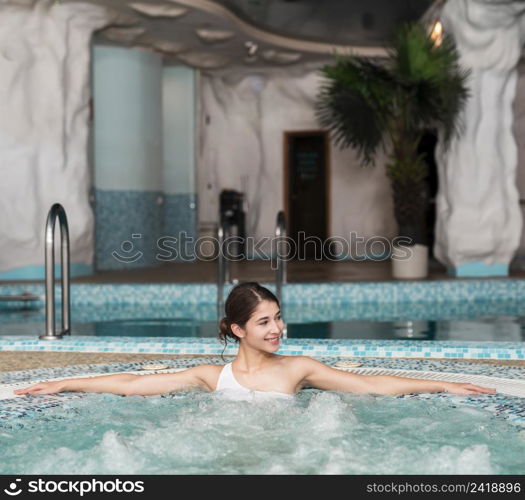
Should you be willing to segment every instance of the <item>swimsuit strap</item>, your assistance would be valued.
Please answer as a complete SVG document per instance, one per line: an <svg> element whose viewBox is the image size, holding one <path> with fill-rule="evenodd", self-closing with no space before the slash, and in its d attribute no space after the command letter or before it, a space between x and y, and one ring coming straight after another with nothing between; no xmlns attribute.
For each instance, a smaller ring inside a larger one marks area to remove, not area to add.
<svg viewBox="0 0 525 500"><path fill-rule="evenodd" d="M276 392L257 391L249 389L242 385L235 379L232 368L232 361L223 367L219 376L217 383L216 391L226 391L234 399L253 399L254 397L266 399L267 398L275 398L275 397L293 400L293 395L291 394Z"/></svg>
<svg viewBox="0 0 525 500"><path fill-rule="evenodd" d="M248 392L252 392L251 390L241 385L235 378L233 374L232 367L232 361L224 366L219 376L217 384L216 390L232 389L245 391Z"/></svg>

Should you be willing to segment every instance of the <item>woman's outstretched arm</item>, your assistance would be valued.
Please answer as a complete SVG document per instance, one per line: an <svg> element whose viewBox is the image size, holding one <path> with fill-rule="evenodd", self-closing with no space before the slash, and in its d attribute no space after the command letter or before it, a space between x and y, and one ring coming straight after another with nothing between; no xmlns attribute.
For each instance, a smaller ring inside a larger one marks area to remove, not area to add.
<svg viewBox="0 0 525 500"><path fill-rule="evenodd" d="M211 372L218 367L211 365L200 365L180 372L168 374L153 374L145 375L123 374L106 375L87 378L77 378L46 382L42 382L26 388L15 390L14 394L21 395L28 394L32 395L49 394L67 391L103 393L110 393L124 395L157 395L185 389L198 388L211 390L209 383Z"/></svg>
<svg viewBox="0 0 525 500"><path fill-rule="evenodd" d="M361 393L371 393L387 395L395 395L428 392L447 392L455 394L471 394L494 393L495 389L482 387L471 384L457 383L433 380L414 379L405 377L374 375L370 376L351 373L333 368L311 358L301 356L297 361L304 374L304 385L309 385L320 389Z"/></svg>

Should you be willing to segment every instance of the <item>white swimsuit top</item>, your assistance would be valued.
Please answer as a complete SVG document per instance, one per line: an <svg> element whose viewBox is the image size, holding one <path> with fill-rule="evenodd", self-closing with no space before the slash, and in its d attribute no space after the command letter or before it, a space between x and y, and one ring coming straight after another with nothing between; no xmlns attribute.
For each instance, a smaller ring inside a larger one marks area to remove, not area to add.
<svg viewBox="0 0 525 500"><path fill-rule="evenodd" d="M232 361L223 367L219 376L217 384L216 391L227 391L223 394L226 394L234 399L250 399L263 397L270 397L274 398L277 397L289 399L293 398L292 394L270 391L257 391L249 389L241 385L234 377L232 369Z"/></svg>

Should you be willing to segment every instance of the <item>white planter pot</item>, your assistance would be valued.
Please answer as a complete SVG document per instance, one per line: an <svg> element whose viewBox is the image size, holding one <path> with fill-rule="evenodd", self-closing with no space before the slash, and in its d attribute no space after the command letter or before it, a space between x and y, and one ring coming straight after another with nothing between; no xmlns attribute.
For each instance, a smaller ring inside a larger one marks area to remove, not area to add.
<svg viewBox="0 0 525 500"><path fill-rule="evenodd" d="M392 274L395 279L422 279L428 276L428 247L423 245L416 244L416 245L407 247L407 246L398 247L394 245L392 252Z"/></svg>

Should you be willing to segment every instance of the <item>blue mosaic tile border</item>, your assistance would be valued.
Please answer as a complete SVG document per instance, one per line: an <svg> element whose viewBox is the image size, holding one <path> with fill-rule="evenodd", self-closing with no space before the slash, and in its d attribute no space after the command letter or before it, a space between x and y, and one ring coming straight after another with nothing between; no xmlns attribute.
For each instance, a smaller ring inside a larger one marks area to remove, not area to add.
<svg viewBox="0 0 525 500"><path fill-rule="evenodd" d="M354 303L343 306L339 304L317 304L306 307L302 304L285 304L283 308L283 317L287 323L328 322L360 320L391 321L423 320L427 321L446 320L467 320L481 317L508 316L522 316L525 309L525 298L523 301L477 302L402 303L379 304L367 303ZM158 304L154 303L144 304L123 303L87 304L73 302L71 315L73 322L88 322L138 318L164 319L190 318L195 321L215 321L217 314L216 303L178 303ZM0 325L24 322L45 322L44 300L41 298L37 301L25 304L16 302L4 303L0 302Z"/></svg>
<svg viewBox="0 0 525 500"><path fill-rule="evenodd" d="M394 358L465 359L520 360L525 359L525 342L434 341L430 342L416 342L408 340L372 340L334 339L285 339L278 353L288 355L366 357ZM46 351L139 353L175 354L180 355L188 354L217 355L223 351L223 346L214 338L135 337L113 336L109 337L77 336L66 336L59 341L45 341L38 339L35 333L35 337L15 336L0 336L0 351ZM237 346L229 343L224 354L236 354Z"/></svg>
<svg viewBox="0 0 525 500"><path fill-rule="evenodd" d="M493 280L451 280L420 282L336 283L294 283L285 285L283 291L284 305L357 304L395 304L418 303L431 308L444 303L473 303L481 301L491 303L506 301L522 302L525 296L525 280L513 279ZM72 284L71 289L72 304L89 304L93 305L112 304L142 304L146 305L181 304L216 304L217 294L216 285L207 283L178 283L174 284ZM27 292L39 295L43 301L44 291L44 284L33 284L21 285L0 285L0 294L5 295ZM225 297L234 285L225 285ZM262 283L271 290L275 288L273 283ZM56 289L57 298L61 295L58 285Z"/></svg>
<svg viewBox="0 0 525 500"><path fill-rule="evenodd" d="M142 365L156 362L166 365L170 368L178 368L194 366L204 363L221 365L231 360L230 356L223 360L219 357L206 358L170 359L163 358L155 361L82 365L54 368L50 368L0 373L0 383L28 382L44 378L71 377L88 373L109 373L140 369ZM357 358L366 368L383 368L409 370L462 373L499 377L510 379L523 379L525 372L523 368L465 363L456 363L444 361ZM525 427L525 399L506 395L500 393L474 396L458 396L442 393L435 394L419 394L396 396L400 399L409 398L439 400L455 405L460 404L484 409L499 418L505 419L519 430ZM0 420L7 420L31 415L35 411L40 412L49 408L60 406L64 401L90 396L84 393L62 393L60 394L3 400L0 409ZM316 358L329 365L335 364L341 358L324 356Z"/></svg>
<svg viewBox="0 0 525 500"><path fill-rule="evenodd" d="M21 280L45 280L45 265L35 265L33 266L26 266L13 269L4 272L0 272L0 280L10 281ZM75 277L92 275L94 271L92 264L89 264L77 262L70 262L70 275L73 279ZM60 263L55 263L55 276L59 279L61 270L60 267Z"/></svg>

